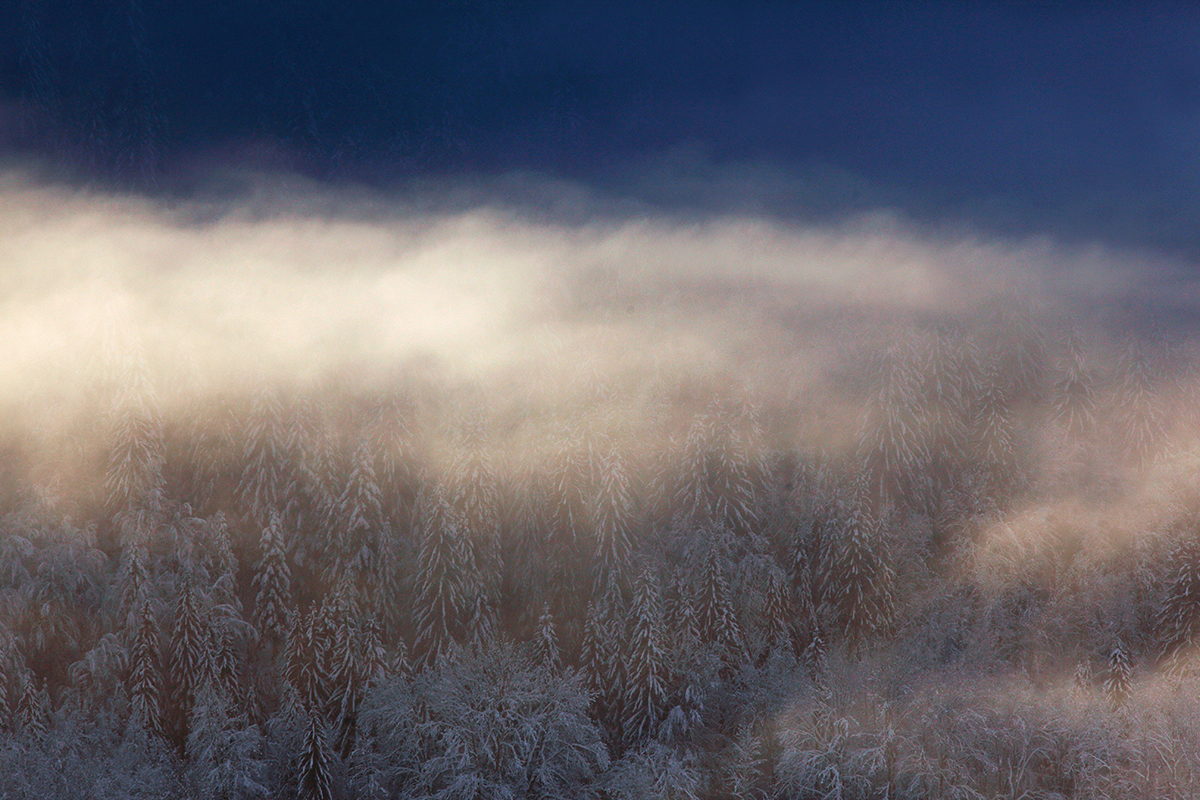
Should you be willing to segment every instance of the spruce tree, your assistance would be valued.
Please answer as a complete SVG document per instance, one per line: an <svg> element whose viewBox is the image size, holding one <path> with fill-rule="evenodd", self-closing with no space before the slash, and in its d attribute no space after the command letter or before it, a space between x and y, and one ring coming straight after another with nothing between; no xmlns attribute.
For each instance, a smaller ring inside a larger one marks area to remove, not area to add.
<svg viewBox="0 0 1200 800"><path fill-rule="evenodd" d="M867 641L889 630L895 616L894 575L879 540L875 524L865 513L860 503L853 503L843 524L839 539L835 601L838 620L845 634L848 650L852 657L858 657Z"/></svg>
<svg viewBox="0 0 1200 800"><path fill-rule="evenodd" d="M605 455L602 460L593 513L593 522L597 563L593 586L597 590L605 586L611 576L623 576L629 571L629 561L633 543L633 504L629 477L622 458L614 451Z"/></svg>
<svg viewBox="0 0 1200 800"><path fill-rule="evenodd" d="M281 642L287 633L292 607L291 577L285 551L282 516L278 511L273 511L268 525L262 529L260 544L261 555L257 564L253 582L256 589L255 620L261 634L269 641L276 643Z"/></svg>
<svg viewBox="0 0 1200 800"><path fill-rule="evenodd" d="M1015 416L1002 377L998 372L998 364L993 363L989 369L976 405L975 430L980 449L978 454L991 475L994 488L1000 490L1010 489L1017 479L1015 438L1016 434Z"/></svg>
<svg viewBox="0 0 1200 800"><path fill-rule="evenodd" d="M1132 664L1130 654L1123 640L1118 639L1109 656L1107 674L1103 686L1105 695L1114 711L1119 708L1129 699L1132 674Z"/></svg>
<svg viewBox="0 0 1200 800"><path fill-rule="evenodd" d="M701 641L715 653L724 665L721 671L730 675L744 661L744 644L742 631L734 609L730 588L725 572L723 548L718 537L713 537L705 556L696 604L697 622Z"/></svg>
<svg viewBox="0 0 1200 800"><path fill-rule="evenodd" d="M635 584L629 637L623 660L626 675L621 703L623 737L628 744L656 734L665 712L667 696L667 670L663 611L657 575L648 566L641 570Z"/></svg>
<svg viewBox="0 0 1200 800"><path fill-rule="evenodd" d="M201 599L191 585L184 585L174 609L174 631L170 646L170 674L174 690L172 699L173 717L172 730L180 743L186 740L188 722L194 703L196 694L209 672L209 642L207 622Z"/></svg>
<svg viewBox="0 0 1200 800"><path fill-rule="evenodd" d="M764 591L765 595L765 603L758 621L761 632L761 650L759 654L759 664L765 662L770 653L793 649L797 639L795 628L797 617L790 587L781 570L773 569L767 572Z"/></svg>
<svg viewBox="0 0 1200 800"><path fill-rule="evenodd" d="M149 600L144 600L137 611L135 631L130 656L130 669L129 684L131 708L131 724L135 724L150 732L162 734L162 686L160 660L160 647L158 625Z"/></svg>
<svg viewBox="0 0 1200 800"><path fill-rule="evenodd" d="M415 596L414 620L416 627L416 658L427 664L433 664L464 639L476 597L480 592L480 582L470 541L461 514L443 501L434 501L422 524L423 533L418 555Z"/></svg>
<svg viewBox="0 0 1200 800"><path fill-rule="evenodd" d="M611 580L603 593L589 604L586 615L580 661L591 693L593 715L612 733L618 731L621 721L619 713L621 698L623 694L625 674L619 644L622 638L625 606L620 589L615 580Z"/></svg>
<svg viewBox="0 0 1200 800"><path fill-rule="evenodd" d="M1070 331L1063 341L1063 351L1059 361L1057 378L1053 387L1052 403L1055 417L1068 437L1084 437L1091 433L1095 421L1097 392L1095 377L1088 365L1081 335L1076 331Z"/></svg>
<svg viewBox="0 0 1200 800"><path fill-rule="evenodd" d="M1196 645L1200 627L1200 537L1188 531L1177 544L1171 555L1172 573L1166 596L1158 616L1157 625L1164 655L1168 658Z"/></svg>
<svg viewBox="0 0 1200 800"><path fill-rule="evenodd" d="M297 796L299 800L333 800L333 785L330 753L326 740L325 724L319 714L311 714L301 750L297 760Z"/></svg>
<svg viewBox="0 0 1200 800"><path fill-rule="evenodd" d="M553 672L559 671L561 665L561 659L557 634L553 616L548 602L545 602L538 620L533 649L535 662Z"/></svg>
<svg viewBox="0 0 1200 800"><path fill-rule="evenodd" d="M367 440L363 439L356 448L352 460L350 477L337 502L337 535L334 542L335 556L326 577L327 582L333 583L344 577L357 583L378 569L379 556L383 535L383 515L380 490L374 467L374 455Z"/></svg>
<svg viewBox="0 0 1200 800"><path fill-rule="evenodd" d="M27 671L23 673L22 690L16 705L17 728L30 742L40 742L45 739L49 730L50 702L44 679L38 677Z"/></svg>
<svg viewBox="0 0 1200 800"><path fill-rule="evenodd" d="M1117 417L1116 422L1120 437L1119 443L1127 459L1135 465L1143 464L1161 442L1165 431L1163 417L1154 393L1153 366L1147 349L1137 340L1130 340L1120 351L1118 362L1118 382L1116 407Z"/></svg>
<svg viewBox="0 0 1200 800"><path fill-rule="evenodd" d="M763 470L754 450L760 438L756 416L750 408L740 407L731 410L713 411L722 422L708 458L708 482L709 502L714 522L741 536L749 536L758 532L760 520L755 480L762 477Z"/></svg>
<svg viewBox="0 0 1200 800"><path fill-rule="evenodd" d="M106 481L114 509L127 509L152 492L161 493L164 481L165 454L161 418L154 404L147 379L142 370L136 369L125 373L122 379L122 389L117 401L112 448L109 455Z"/></svg>
<svg viewBox="0 0 1200 800"><path fill-rule="evenodd" d="M864 491L862 500L878 511L893 503L917 504L929 462L929 454L924 421L920 418L921 398L920 390L921 378L914 355L905 348L897 347L871 368L872 390L861 426L859 457L861 463Z"/></svg>
<svg viewBox="0 0 1200 800"><path fill-rule="evenodd" d="M819 684L827 680L827 646L820 628L814 630L804 651L801 659L810 677Z"/></svg>
<svg viewBox="0 0 1200 800"><path fill-rule="evenodd" d="M291 483L290 462L291 438L287 431L282 403L277 391L264 385L254 395L250 412L250 426L246 434L242 473L237 489L237 496L242 508L254 524L261 526L269 524L271 511L284 511L288 504Z"/></svg>

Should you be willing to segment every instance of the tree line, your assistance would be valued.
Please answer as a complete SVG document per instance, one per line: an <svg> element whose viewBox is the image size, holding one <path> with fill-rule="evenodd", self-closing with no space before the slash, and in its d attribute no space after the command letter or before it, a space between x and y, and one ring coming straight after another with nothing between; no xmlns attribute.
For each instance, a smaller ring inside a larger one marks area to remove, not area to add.
<svg viewBox="0 0 1200 800"><path fill-rule="evenodd" d="M1166 349L1135 340L1111 349L1083 336L1011 327L987 341L969 331L937 326L882 348L848 354L829 369L821 398L851 409L856 428L786 439L795 414L818 414L800 398L785 406L731 383L673 392L652 411L657 437L627 436L621 416L600 403L574 418L537 419L489 409L485 391L425 398L401 385L384 391L300 392L269 384L166 412L137 362L114 374L85 421L99 430L72 451L69 487L40 476L37 458L11 470L0 557L0 782L7 796L184 797L854 797L1187 796L1194 788L1199 716L1192 663L1200 616L1200 497L1187 480L1189 379ZM1074 502L1120 516L1137 499L1153 530L1106 529L1062 510Z"/></svg>

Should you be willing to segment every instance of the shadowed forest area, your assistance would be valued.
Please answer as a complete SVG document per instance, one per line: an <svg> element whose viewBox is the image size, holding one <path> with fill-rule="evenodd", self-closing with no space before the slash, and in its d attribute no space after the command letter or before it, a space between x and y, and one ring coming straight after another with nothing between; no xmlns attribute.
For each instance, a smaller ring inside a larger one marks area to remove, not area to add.
<svg viewBox="0 0 1200 800"><path fill-rule="evenodd" d="M16 797L543 798L1183 798L1200 794L1200 701L1195 648L1200 626L1200 354L1185 325L1145 327L1140 313L1042 294L982 292L955 300L839 293L817 282L659 270L640 235L668 250L693 235L717 262L754 263L760 250L791 264L838 257L840 244L810 250L747 227L708 241L701 227L634 224L594 241L568 241L597 257L551 267L514 294L540 297L536 316L488 328L490 339L518 341L482 368L456 369L420 348L384 368L360 358L299 372L262 337L238 335L259 365L210 381L222 358L179 357L169 330L144 321L135 294L161 304L169 291L130 279L85 338L98 343L90 364L24 398L6 388L0 529L0 794ZM66 228L89 258L144 261L176 281L180 266L149 245L168 234L123 237L121 216L99 233L76 218ZM897 235L889 248L865 244L868 259L901 264L905 287L925 285L911 266L937 248ZM345 259L366 248L414 261L369 236L382 222L336 239ZM330 230L305 220L289 230L318 259ZM489 257L504 271L529 252L495 244ZM328 323L311 305L283 339ZM407 313L445 317L452 305L428 307L406 290ZM245 290L251 314L265 314L279 296ZM277 246L270 230L263 241L234 237L247 253ZM651 265L633 275L606 267L623 259ZM46 246L73 254L51 221ZM522 335L536 326L554 330L534 348ZM355 336L341 332L332 347L353 352Z"/></svg>

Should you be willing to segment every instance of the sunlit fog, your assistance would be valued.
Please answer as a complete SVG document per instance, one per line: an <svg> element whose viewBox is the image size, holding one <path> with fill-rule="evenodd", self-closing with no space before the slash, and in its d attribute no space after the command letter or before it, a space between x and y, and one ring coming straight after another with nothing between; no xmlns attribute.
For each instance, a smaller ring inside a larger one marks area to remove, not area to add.
<svg viewBox="0 0 1200 800"><path fill-rule="evenodd" d="M535 204L501 181L463 192L435 184L390 191L341 188L282 174L235 173L237 190L170 198L47 182L15 168L0 179L0 720L11 759L70 749L67 772L17 770L10 791L32 797L107 758L106 777L76 777L100 797L134 796L142 784L170 797L1188 797L1199 791L1196 636L1200 633L1199 293L1183 262L1150 250L923 222L887 207L812 221L750 211L669 211L546 180Z"/></svg>

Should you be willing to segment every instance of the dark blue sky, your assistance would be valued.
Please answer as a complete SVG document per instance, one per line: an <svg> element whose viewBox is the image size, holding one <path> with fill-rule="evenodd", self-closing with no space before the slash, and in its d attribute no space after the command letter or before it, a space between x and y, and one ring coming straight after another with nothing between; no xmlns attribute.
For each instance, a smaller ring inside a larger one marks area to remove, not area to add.
<svg viewBox="0 0 1200 800"><path fill-rule="evenodd" d="M719 206L730 203L729 181L743 181L735 201L778 214L812 215L886 204L920 219L968 221L990 228L1129 242L1200 254L1200 10L1181 4L910 3L658 2L355 2L324 0L21 0L0 10L0 85L5 109L0 134L12 155L37 154L80 173L158 189L184 186L212 164L240 161L299 170L318 178L390 184L413 178L533 171L666 205Z"/></svg>

